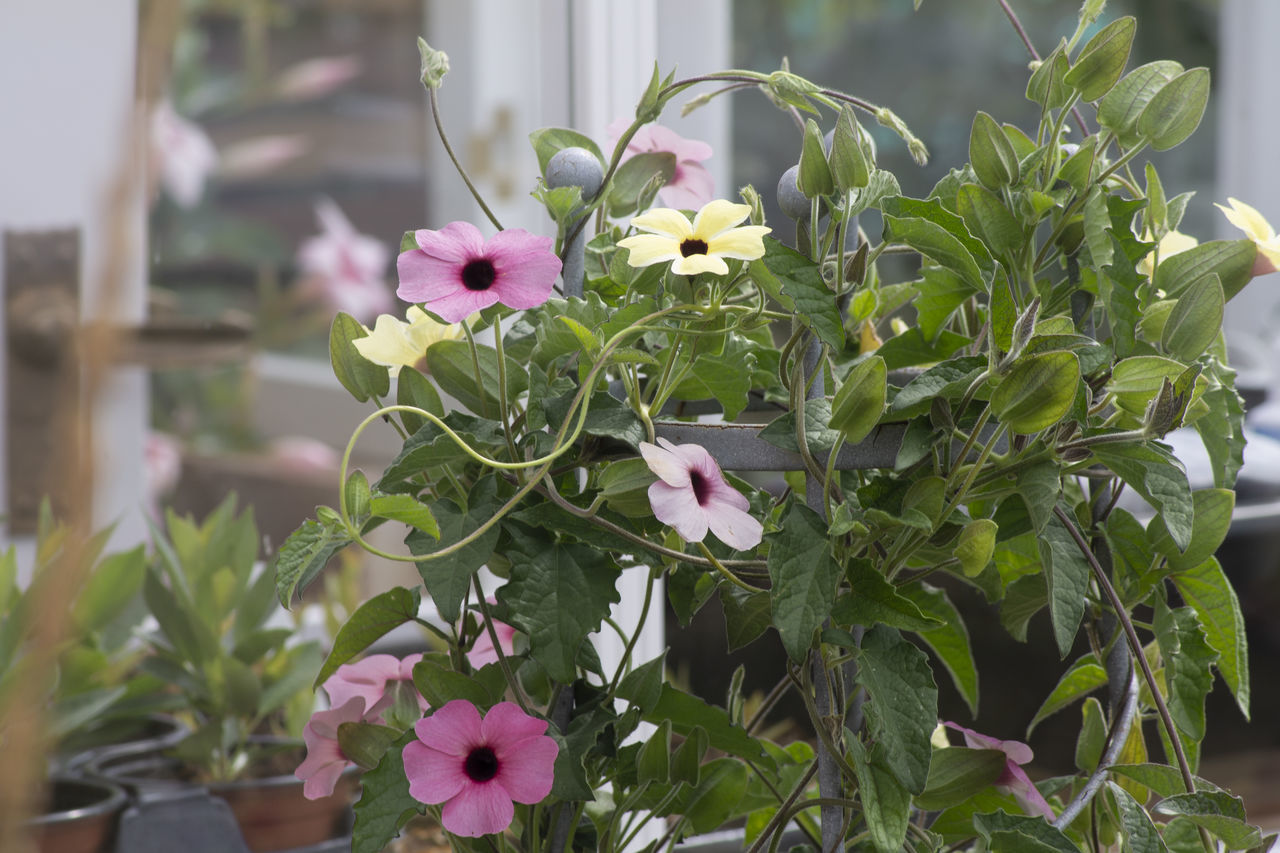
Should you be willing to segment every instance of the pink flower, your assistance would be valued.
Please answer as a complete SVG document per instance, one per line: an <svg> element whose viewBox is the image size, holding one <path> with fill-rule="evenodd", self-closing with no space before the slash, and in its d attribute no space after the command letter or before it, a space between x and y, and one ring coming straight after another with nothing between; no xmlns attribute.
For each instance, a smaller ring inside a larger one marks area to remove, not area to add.
<svg viewBox="0 0 1280 853"><path fill-rule="evenodd" d="M384 280L389 251L380 241L358 232L335 203L326 197L317 204L316 211L322 230L321 234L304 242L298 251L298 263L308 279L304 286L317 293L336 308L363 322L391 309L393 300Z"/></svg>
<svg viewBox="0 0 1280 853"><path fill-rule="evenodd" d="M676 161L675 171L671 180L659 191L658 196L664 205L679 209L699 209L714 197L714 184L711 174L701 163L712 156L712 146L702 141L686 139L665 126L650 124L641 127L631 139L623 156L623 162L638 153L663 152L674 154ZM629 119L620 119L609 125L607 132L611 140L617 140L631 123Z"/></svg>
<svg viewBox="0 0 1280 853"><path fill-rule="evenodd" d="M292 65L281 73L276 83L276 92L279 97L289 100L302 100L324 96L334 91L360 74L362 70L362 62L356 54L313 58Z"/></svg>
<svg viewBox="0 0 1280 853"><path fill-rule="evenodd" d="M444 829L458 836L473 837L503 832L514 818L513 802L536 804L550 793L553 781L553 765L559 750L555 741L545 734L548 722L525 714L515 703L497 703L482 719L474 704L455 699L415 725L416 741L411 741L402 752L411 797L428 804L444 803L442 822Z"/></svg>
<svg viewBox="0 0 1280 853"><path fill-rule="evenodd" d="M762 538L762 524L746 512L750 504L745 496L728 484L713 457L702 446L691 444L676 445L664 438L658 438L659 447L642 441L639 448L649 467L660 479L649 487L648 494L655 517L674 528L688 542L702 541L709 529L723 542L738 550L747 550L759 544Z"/></svg>
<svg viewBox="0 0 1280 853"><path fill-rule="evenodd" d="M454 222L437 231L424 229L414 232L419 248L400 253L397 263L399 281L398 296L408 302L423 303L425 308L450 323L460 322L471 314L498 303L517 309L533 308L549 299L554 281L561 269L561 262L552 250L553 240L518 229L500 231L486 242L474 226L465 222Z"/></svg>
<svg viewBox="0 0 1280 853"><path fill-rule="evenodd" d="M974 749L990 749L1002 751L1008 756L1004 771L995 784L1013 795L1028 813L1038 814L1051 821L1056 818L1054 811L1031 781L1021 766L1030 762L1034 756L1030 747L1020 741L1002 740L982 734L954 723L944 721L944 726L962 732L967 747Z"/></svg>
<svg viewBox="0 0 1280 853"><path fill-rule="evenodd" d="M303 795L308 799L319 799L332 795L342 773L353 764L342 752L338 740L338 729L343 723L372 721L372 717L366 713L364 700L357 696L329 710L315 712L303 729L303 738L307 753L304 760L295 771L295 776L304 782Z"/></svg>
<svg viewBox="0 0 1280 853"><path fill-rule="evenodd" d="M270 444L270 455L285 470L300 473L315 473L328 475L339 470L341 458L337 451L324 442L303 435L292 435L276 438Z"/></svg>
<svg viewBox="0 0 1280 853"><path fill-rule="evenodd" d="M284 164L301 156L310 149L310 141L303 134L278 134L258 136L226 145L222 151L219 174L224 177L241 179L258 176L272 172Z"/></svg>
<svg viewBox="0 0 1280 853"><path fill-rule="evenodd" d="M407 681L411 683L414 665L422 659L423 654L414 654L401 659L385 654L374 654L354 663L343 664L322 685L333 707L343 706L352 699L359 698L367 710L364 715L372 720L381 720L381 715L395 702L394 692L388 687L393 681ZM424 713L430 707L415 688L419 706Z"/></svg>
<svg viewBox="0 0 1280 853"><path fill-rule="evenodd" d="M473 668L478 669L488 664L497 662L499 658L487 628L483 628L470 650L466 654L467 659ZM513 639L516 632L510 625L494 619L493 626L503 654L509 656L513 653Z"/></svg>
<svg viewBox="0 0 1280 853"><path fill-rule="evenodd" d="M150 124L150 147L152 172L175 203L184 208L194 207L202 197L206 180L218 163L218 154L212 142L201 127L176 113L169 101L158 101L152 110Z"/></svg>

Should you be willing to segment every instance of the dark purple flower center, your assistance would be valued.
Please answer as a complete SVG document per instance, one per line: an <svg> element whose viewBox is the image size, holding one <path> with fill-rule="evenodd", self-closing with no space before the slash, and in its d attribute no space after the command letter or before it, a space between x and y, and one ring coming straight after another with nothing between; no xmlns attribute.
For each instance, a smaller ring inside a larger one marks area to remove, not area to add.
<svg viewBox="0 0 1280 853"><path fill-rule="evenodd" d="M687 238L680 243L680 252L683 257L688 257L694 255L703 255L707 254L709 248L707 242L703 240L694 238Z"/></svg>
<svg viewBox="0 0 1280 853"><path fill-rule="evenodd" d="M494 778L498 774L499 762L494 752L489 746L480 746L472 749L467 756L464 763L464 771L469 779L475 782L486 782Z"/></svg>
<svg viewBox="0 0 1280 853"><path fill-rule="evenodd" d="M705 506L707 500L710 496L712 489L712 485L706 476L696 469L689 472L690 484L696 500L699 506Z"/></svg>
<svg viewBox="0 0 1280 853"><path fill-rule="evenodd" d="M462 270L461 277L464 286L470 291L485 291L492 285L496 277L496 271L492 262L486 258L476 258L467 262Z"/></svg>

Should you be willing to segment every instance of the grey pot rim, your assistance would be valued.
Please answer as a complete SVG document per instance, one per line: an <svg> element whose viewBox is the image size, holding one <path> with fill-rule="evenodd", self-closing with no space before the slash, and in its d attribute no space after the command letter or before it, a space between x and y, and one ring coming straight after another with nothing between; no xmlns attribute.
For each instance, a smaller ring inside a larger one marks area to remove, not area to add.
<svg viewBox="0 0 1280 853"><path fill-rule="evenodd" d="M50 777L51 787L64 785L95 789L104 793L103 799L78 808L46 812L28 819L27 824L30 828L52 826L95 817L110 815L122 810L128 804L128 794L121 785L104 779L89 778L67 774L58 774Z"/></svg>

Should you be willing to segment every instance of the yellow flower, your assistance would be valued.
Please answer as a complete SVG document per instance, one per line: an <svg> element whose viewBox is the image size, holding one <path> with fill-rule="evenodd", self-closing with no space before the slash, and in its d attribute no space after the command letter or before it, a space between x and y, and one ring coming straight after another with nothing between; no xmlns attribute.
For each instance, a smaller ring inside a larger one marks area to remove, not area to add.
<svg viewBox="0 0 1280 853"><path fill-rule="evenodd" d="M1266 274L1280 269L1280 237L1269 223L1254 207L1229 197L1230 208L1215 203L1233 225L1242 230L1248 239L1254 240L1257 250L1254 266L1252 271L1254 276Z"/></svg>
<svg viewBox="0 0 1280 853"><path fill-rule="evenodd" d="M752 260L764 255L762 237L772 229L764 226L736 226L750 214L750 206L719 199L705 204L695 216L692 223L679 211L663 208L653 209L632 219L631 223L635 228L648 233L635 235L619 241L618 245L630 250L628 262L633 268L672 261L672 272L682 275L694 275L705 272L723 275L729 273L725 258Z"/></svg>
<svg viewBox="0 0 1280 853"><path fill-rule="evenodd" d="M1157 247L1159 259L1163 261L1175 254L1181 253L1198 245L1198 240L1194 237L1174 230L1167 233L1159 242ZM1140 260L1136 266L1138 272L1150 277L1154 271L1153 265L1157 252L1153 251ZM1151 239L1151 234L1145 231L1142 239L1147 240Z"/></svg>
<svg viewBox="0 0 1280 853"><path fill-rule="evenodd" d="M403 365L425 371L425 356L427 348L438 341L458 339L463 332L459 324L445 325L437 322L418 306L410 306L407 312L408 323L388 314L379 315L370 334L353 342L358 352L368 360L389 367L391 377L396 376Z"/></svg>

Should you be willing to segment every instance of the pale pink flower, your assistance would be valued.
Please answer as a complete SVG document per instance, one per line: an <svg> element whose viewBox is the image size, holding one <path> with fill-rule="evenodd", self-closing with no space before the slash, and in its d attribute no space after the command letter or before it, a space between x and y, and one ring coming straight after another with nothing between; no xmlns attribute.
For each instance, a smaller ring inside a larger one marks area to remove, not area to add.
<svg viewBox="0 0 1280 853"><path fill-rule="evenodd" d="M1054 811L1020 766L1030 762L1035 757L1030 747L1019 741L998 739L945 720L944 726L962 732L967 747L974 749L989 749L1003 751L1007 756L1005 769L995 784L1013 795L1028 813L1037 814L1051 821L1056 818Z"/></svg>
<svg viewBox="0 0 1280 853"><path fill-rule="evenodd" d="M684 138L669 128L655 124L641 126L630 141L622 158L624 162L635 154L653 152L671 153L675 156L676 164L672 179L659 191L658 196L664 205L679 209L699 209L714 197L714 183L712 175L701 163L712 156L713 148L705 142ZM609 125L607 132L611 141L616 141L631 123L629 119L620 119Z"/></svg>
<svg viewBox="0 0 1280 853"><path fill-rule="evenodd" d="M470 650L466 654L467 660L473 668L478 669L488 664L498 662L499 658L487 628L483 628ZM516 630L509 625L498 620L493 621L494 632L498 638L501 650L505 656L510 656L513 652L513 640Z"/></svg>
<svg viewBox="0 0 1280 853"><path fill-rule="evenodd" d="M444 804L441 821L445 830L458 836L475 837L503 832L514 818L514 802L536 804L551 792L558 746L546 733L548 722L525 714L516 704L505 702L494 705L482 719L475 706L464 700L453 700L414 725L417 739L404 747L403 760L411 797L426 804Z"/></svg>
<svg viewBox="0 0 1280 853"><path fill-rule="evenodd" d="M341 55L308 59L293 65L281 72L276 83L276 96L289 100L304 100L325 96L361 74L362 62L357 55Z"/></svg>
<svg viewBox="0 0 1280 853"><path fill-rule="evenodd" d="M485 242L478 229L466 222L453 222L438 230L421 229L414 233L419 248L400 253L397 262L399 281L398 296L407 302L423 303L423 307L450 323L460 322L470 315L498 303L514 309L532 308L542 304L549 298L556 277L561 271L561 260L552 252L553 239L518 229L502 230Z"/></svg>
<svg viewBox="0 0 1280 853"><path fill-rule="evenodd" d="M321 234L304 242L298 251L298 263L307 278L304 287L315 292L336 308L363 322L391 309L393 302L392 295L386 285L385 274L389 253L385 245L376 239L358 232L336 204L326 197L317 204L316 211L322 230Z"/></svg>
<svg viewBox="0 0 1280 853"><path fill-rule="evenodd" d="M749 500L727 482L714 458L701 446L693 444L676 445L664 438L658 437L658 446L644 442L639 445L641 453L648 466L660 479L649 487L648 493L653 513L657 519L673 527L688 542L702 541L708 530L726 544L738 550L754 548L762 539L763 525L747 512Z"/></svg>
<svg viewBox="0 0 1280 853"><path fill-rule="evenodd" d="M394 681L412 681L414 665L422 659L423 654L414 654L401 659L385 654L374 654L354 663L343 664L322 685L333 707L342 706L354 698L359 698L364 705L366 718L380 721L383 713L395 702L394 692L388 687ZM430 707L425 699L414 689L420 709L425 712Z"/></svg>
<svg viewBox="0 0 1280 853"><path fill-rule="evenodd" d="M177 484L180 478L182 459L181 443L172 435L155 431L147 433L144 445L144 479L149 498L154 501L171 491Z"/></svg>
<svg viewBox="0 0 1280 853"><path fill-rule="evenodd" d="M336 450L322 441L307 436L283 436L272 441L270 445L270 455L285 470L301 473L325 473L336 472L340 466L340 456Z"/></svg>
<svg viewBox="0 0 1280 853"><path fill-rule="evenodd" d="M304 782L303 794L308 799L319 799L332 795L343 772L353 764L342 751L338 739L338 729L343 723L372 722L373 718L366 713L364 700L357 696L332 709L315 712L303 729L303 738L307 753L304 760L295 771L295 776Z"/></svg>
<svg viewBox="0 0 1280 853"><path fill-rule="evenodd" d="M300 156L310 148L310 141L302 134L274 134L254 137L226 145L222 151L218 172L225 177L241 179L254 177L271 172L286 163Z"/></svg>
<svg viewBox="0 0 1280 853"><path fill-rule="evenodd" d="M151 169L166 193L182 208L193 208L202 197L206 180L216 167L218 160L218 153L207 134L200 126L178 114L166 99L156 102L150 117L150 141Z"/></svg>

